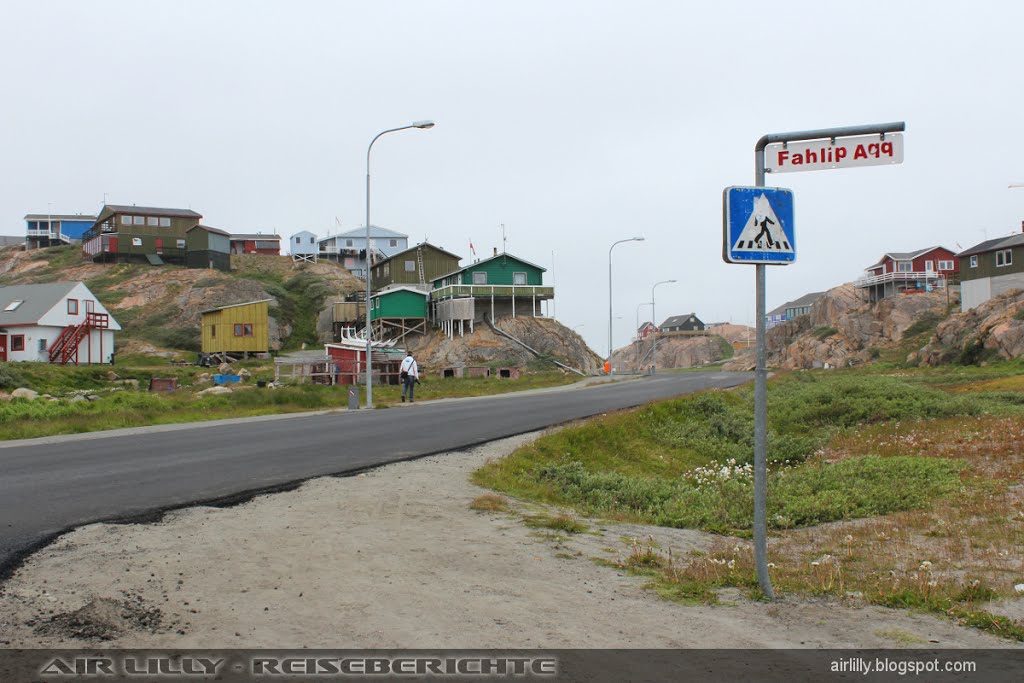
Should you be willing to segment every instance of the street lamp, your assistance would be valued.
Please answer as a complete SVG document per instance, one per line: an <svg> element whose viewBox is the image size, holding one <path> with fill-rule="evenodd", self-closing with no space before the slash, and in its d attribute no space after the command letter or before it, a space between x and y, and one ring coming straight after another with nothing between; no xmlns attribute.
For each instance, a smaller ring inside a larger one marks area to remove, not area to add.
<svg viewBox="0 0 1024 683"><path fill-rule="evenodd" d="M370 246L371 234L370 211L370 186L371 182L370 169L370 154L374 144L382 135L412 128L425 129L431 128L435 125L433 121L418 121L406 126L385 130L375 136L371 141L367 149L366 174L366 258L365 262L366 294L365 306L366 314L366 383L367 390L366 403L367 408L373 409L372 388L372 333L370 308L371 304L371 255Z"/></svg>
<svg viewBox="0 0 1024 683"><path fill-rule="evenodd" d="M636 336L637 334L636 343L636 368L638 375L640 368L640 343L641 339L640 336L639 313L640 308L652 304L652 302L643 302L638 304L636 310Z"/></svg>
<svg viewBox="0 0 1024 683"><path fill-rule="evenodd" d="M653 324L655 325L653 340L652 365L653 373L656 373L657 363L656 357L657 347L657 337L659 330L657 326L655 311L655 291L656 287L662 284L678 282L675 279L657 282L652 288L652 296L651 300Z"/></svg>
<svg viewBox="0 0 1024 683"><path fill-rule="evenodd" d="M613 329L612 300L612 251L616 245L626 242L637 241L644 241L645 237L640 236L630 238L617 241L613 243L609 249L609 256L608 260L609 266L609 312L608 341L608 355L607 364L609 376L613 374L611 362L612 361L613 345L612 333Z"/></svg>

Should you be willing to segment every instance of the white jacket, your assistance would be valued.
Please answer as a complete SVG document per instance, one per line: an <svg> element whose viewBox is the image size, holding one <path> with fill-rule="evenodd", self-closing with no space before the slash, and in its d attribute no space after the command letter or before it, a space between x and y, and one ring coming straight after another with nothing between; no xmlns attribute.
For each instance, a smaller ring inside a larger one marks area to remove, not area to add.
<svg viewBox="0 0 1024 683"><path fill-rule="evenodd" d="M401 372L407 372L412 378L418 379L418 367L416 362L411 355L405 358L402 362L400 369Z"/></svg>

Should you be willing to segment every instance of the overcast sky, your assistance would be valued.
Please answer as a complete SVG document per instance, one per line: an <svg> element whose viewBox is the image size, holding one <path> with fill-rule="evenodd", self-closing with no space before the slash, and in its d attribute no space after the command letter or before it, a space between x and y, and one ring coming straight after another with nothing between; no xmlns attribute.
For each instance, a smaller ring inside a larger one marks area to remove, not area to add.
<svg viewBox="0 0 1024 683"><path fill-rule="evenodd" d="M366 147L377 132L423 119L436 120L436 128L388 134L372 150L372 221L469 257L470 239L482 255L501 245L501 223L507 227L508 251L547 268L546 283L556 285L555 315L604 355L608 344L608 249L614 241L641 234L647 241L618 245L614 258L615 346L632 337L638 306L658 280L679 280L657 288L657 318L694 311L705 321L754 322L754 267L722 263L722 195L725 186L753 184L753 144L764 133L906 120L905 161L902 165L769 176L767 184L793 188L796 207L797 262L767 271L767 307L855 279L883 253L943 245L955 250L1019 229L1024 215L1024 190L1007 186L1024 180L1023 2L621 2L577 1L288 2L218 1L133 2L5 0L0 25L2 105L0 208L5 234L24 234L24 214L97 212L104 202L193 208L207 224L235 232L311 230L319 235L364 224Z"/></svg>

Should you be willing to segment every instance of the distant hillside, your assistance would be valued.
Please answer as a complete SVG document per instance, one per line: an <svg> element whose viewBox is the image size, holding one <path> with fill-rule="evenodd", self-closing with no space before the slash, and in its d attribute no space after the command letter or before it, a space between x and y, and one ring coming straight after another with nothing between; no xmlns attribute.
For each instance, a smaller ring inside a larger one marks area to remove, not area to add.
<svg viewBox="0 0 1024 683"><path fill-rule="evenodd" d="M296 266L288 256L245 255L232 257L232 272L192 269L172 265L155 266L136 264L96 264L82 259L78 246L63 246L28 252L12 249L0 250L0 285L83 280L124 327L117 340L119 353L144 353L167 349L195 351L199 349L201 311L220 306L262 299L271 299L271 348L275 350L299 348L303 344L320 344L319 321L324 313L330 316L330 304L347 293L361 289L362 282L336 263L301 264Z"/></svg>
<svg viewBox="0 0 1024 683"><path fill-rule="evenodd" d="M754 336L754 330L743 325L718 325L703 336L693 336L670 334L659 336L657 344L657 367L662 368L685 368L698 367L714 362L730 358L734 355L733 344ZM632 371L652 366L653 341L647 338L638 344L635 342L616 350L613 356L613 366L620 371Z"/></svg>

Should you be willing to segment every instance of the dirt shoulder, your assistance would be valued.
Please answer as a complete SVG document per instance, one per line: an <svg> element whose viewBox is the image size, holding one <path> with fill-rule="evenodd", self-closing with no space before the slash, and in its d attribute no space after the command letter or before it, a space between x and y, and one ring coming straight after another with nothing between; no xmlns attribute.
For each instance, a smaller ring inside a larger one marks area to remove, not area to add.
<svg viewBox="0 0 1024 683"><path fill-rule="evenodd" d="M692 531L594 523L595 532L559 538L527 528L516 514L475 512L467 506L484 491L468 482L469 473L490 458L500 457L534 436L524 435L473 449L392 465L354 477L314 479L293 492L263 496L236 507L221 509L200 507L169 514L160 523L143 525L90 525L70 533L30 558L0 589L0 646L9 647L237 647L566 648L791 647L1008 647L1011 643L929 615L792 597L767 605L730 594L721 606L686 606L668 602L642 587L645 581L592 561L628 553L628 538L653 536L661 545L682 553L710 546L713 537Z"/></svg>

